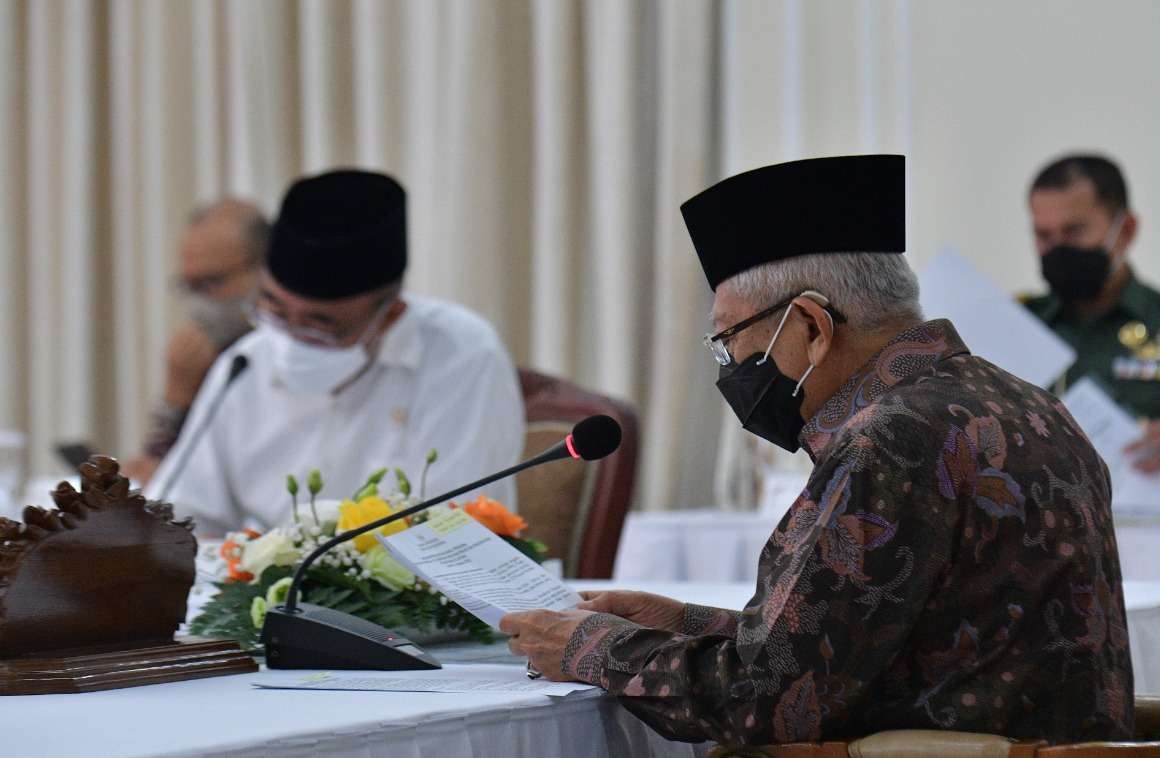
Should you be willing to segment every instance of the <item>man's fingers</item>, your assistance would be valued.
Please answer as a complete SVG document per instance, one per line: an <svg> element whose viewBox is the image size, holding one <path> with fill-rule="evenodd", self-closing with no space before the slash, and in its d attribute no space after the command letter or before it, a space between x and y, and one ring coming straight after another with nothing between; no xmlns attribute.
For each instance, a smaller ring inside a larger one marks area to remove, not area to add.
<svg viewBox="0 0 1160 758"><path fill-rule="evenodd" d="M632 594L622 591L606 591L602 592L580 592L585 601L577 605L578 609L612 613L619 616L619 609L625 608L625 598Z"/></svg>
<svg viewBox="0 0 1160 758"><path fill-rule="evenodd" d="M499 625L500 631L506 634L516 636L529 632L533 632L545 628L547 624L551 622L557 614L551 611L541 609L537 610L508 613L501 617Z"/></svg>
<svg viewBox="0 0 1160 758"><path fill-rule="evenodd" d="M511 636L517 636L525 622L525 618L529 612L512 612L501 617L499 624L500 631Z"/></svg>

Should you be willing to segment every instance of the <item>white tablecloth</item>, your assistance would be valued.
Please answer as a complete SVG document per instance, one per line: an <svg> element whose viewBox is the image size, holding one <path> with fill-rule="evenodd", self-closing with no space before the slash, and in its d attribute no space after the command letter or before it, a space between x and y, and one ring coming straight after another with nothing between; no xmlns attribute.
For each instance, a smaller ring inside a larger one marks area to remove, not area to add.
<svg viewBox="0 0 1160 758"><path fill-rule="evenodd" d="M1135 678L1135 692L1142 694L1160 694L1160 582L1124 581L1124 594L1128 620L1130 647Z"/></svg>
<svg viewBox="0 0 1160 758"><path fill-rule="evenodd" d="M678 511L629 513L622 535L613 576L619 580L718 582L751 581L755 579L758 555L783 514L774 512L740 512L709 509ZM1115 515L1114 520L1123 576L1127 580L1160 581L1160 517L1123 516Z"/></svg>
<svg viewBox="0 0 1160 758"><path fill-rule="evenodd" d="M665 741L625 710L614 698L593 691L562 700L535 695L498 693L449 694L282 690L257 690L250 684L255 675L240 675L76 695L17 696L0 698L0 751L2 758L208 756L287 758L322 755L337 758L425 758L551 756L567 758L618 758L622 756L693 757L705 755L707 747ZM741 585L646 584L646 589L700 604L745 604ZM430 648L435 657L442 657L449 673L470 676L448 660L465 658L461 645L441 656L439 647ZM504 659L505 647L487 651L489 660ZM579 582L578 588L608 587L608 582Z"/></svg>
<svg viewBox="0 0 1160 758"><path fill-rule="evenodd" d="M484 756L585 756L611 758L622 756L692 756L702 754L706 748L664 741L627 712L613 698L600 694L581 694L564 699L512 694L450 694L289 690L259 690L251 687L252 674L84 694L11 697L0 699L0 752L5 758L187 756L259 756L277 758L324 755L337 758L434 758ZM451 673L473 668L448 666Z"/></svg>

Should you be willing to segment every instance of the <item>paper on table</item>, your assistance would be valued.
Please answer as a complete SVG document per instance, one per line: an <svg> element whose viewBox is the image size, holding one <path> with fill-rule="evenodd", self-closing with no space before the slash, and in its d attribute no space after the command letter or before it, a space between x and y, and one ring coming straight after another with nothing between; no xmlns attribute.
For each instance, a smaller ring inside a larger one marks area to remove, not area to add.
<svg viewBox="0 0 1160 758"><path fill-rule="evenodd" d="M953 249L944 249L920 273L920 303L927 319L949 318L971 351L1019 377L1042 387L1049 387L1076 359L1075 351L1041 322L977 270Z"/></svg>
<svg viewBox="0 0 1160 758"><path fill-rule="evenodd" d="M550 575L540 566L459 509L439 513L423 523L388 537L377 535L396 560L492 627L498 628L499 619L508 612L538 609L563 610L574 607L581 599L575 592Z"/></svg>
<svg viewBox="0 0 1160 758"><path fill-rule="evenodd" d="M1063 403L1107 464L1112 482L1113 508L1124 511L1160 511L1160 477L1141 473L1133 468L1131 457L1124 453L1124 448L1141 437L1141 430L1133 418L1121 408L1091 378L1085 377L1075 383L1062 398Z"/></svg>
<svg viewBox="0 0 1160 758"><path fill-rule="evenodd" d="M547 695L553 697L566 697L575 693L596 690L592 685L570 682L554 682L543 680L528 680L525 676L522 681L506 679L357 676L336 676L326 673L307 676L291 681L278 681L262 680L251 682L253 686L262 689L295 689L448 693L526 693Z"/></svg>

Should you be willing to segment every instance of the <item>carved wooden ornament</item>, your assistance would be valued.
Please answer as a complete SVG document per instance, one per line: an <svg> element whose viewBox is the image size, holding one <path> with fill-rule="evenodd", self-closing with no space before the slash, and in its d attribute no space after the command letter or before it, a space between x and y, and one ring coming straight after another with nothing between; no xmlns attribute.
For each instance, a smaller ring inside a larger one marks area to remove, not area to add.
<svg viewBox="0 0 1160 758"><path fill-rule="evenodd" d="M195 577L196 542L190 520L174 521L171 505L148 502L137 492L132 492L115 459L96 455L80 467L81 491L64 482L53 493L57 511L30 506L23 511L23 523L0 517L0 694L85 691L254 669L254 662L228 643L202 641L175 643L173 638L186 613L186 601Z"/></svg>

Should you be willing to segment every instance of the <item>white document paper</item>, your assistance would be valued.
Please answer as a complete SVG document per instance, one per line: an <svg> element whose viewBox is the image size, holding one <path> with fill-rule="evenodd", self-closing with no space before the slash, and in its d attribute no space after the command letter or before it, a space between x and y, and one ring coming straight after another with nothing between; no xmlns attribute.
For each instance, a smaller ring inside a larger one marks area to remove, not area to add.
<svg viewBox="0 0 1160 758"><path fill-rule="evenodd" d="M953 249L945 249L923 269L919 277L921 306L927 319L944 318L950 319L971 351L1015 375L1046 389L1074 363L1076 355L1073 349L1040 321L976 269Z"/></svg>
<svg viewBox="0 0 1160 758"><path fill-rule="evenodd" d="M457 509L440 513L423 523L388 537L377 535L396 560L467 610L494 628L498 628L499 619L508 612L538 609L565 610L573 607L582 600L577 594L530 559L462 511Z"/></svg>
<svg viewBox="0 0 1160 758"><path fill-rule="evenodd" d="M1130 415L1116 404L1098 384L1086 376L1074 384L1062 398L1064 404L1107 464L1112 482L1112 498L1115 511L1160 513L1160 476L1145 474L1134 469L1132 457L1123 451L1126 446L1138 440L1142 434L1140 427Z"/></svg>
<svg viewBox="0 0 1160 758"><path fill-rule="evenodd" d="M564 697L580 692L589 692L598 689L590 685L573 682L552 682L544 679L528 680L525 665L478 665L448 664L444 669L431 671L367 672L348 671L338 672L323 671L310 673L279 670L263 670L251 683L255 688L405 692L462 693L524 693Z"/></svg>
<svg viewBox="0 0 1160 758"><path fill-rule="evenodd" d="M263 689L296 689L405 692L460 693L520 693L541 694L553 697L566 697L577 692L595 690L592 685L541 680L510 681L501 680L465 678L449 679L437 679L355 676L328 676L326 677L304 678L296 682L252 682L253 686Z"/></svg>

